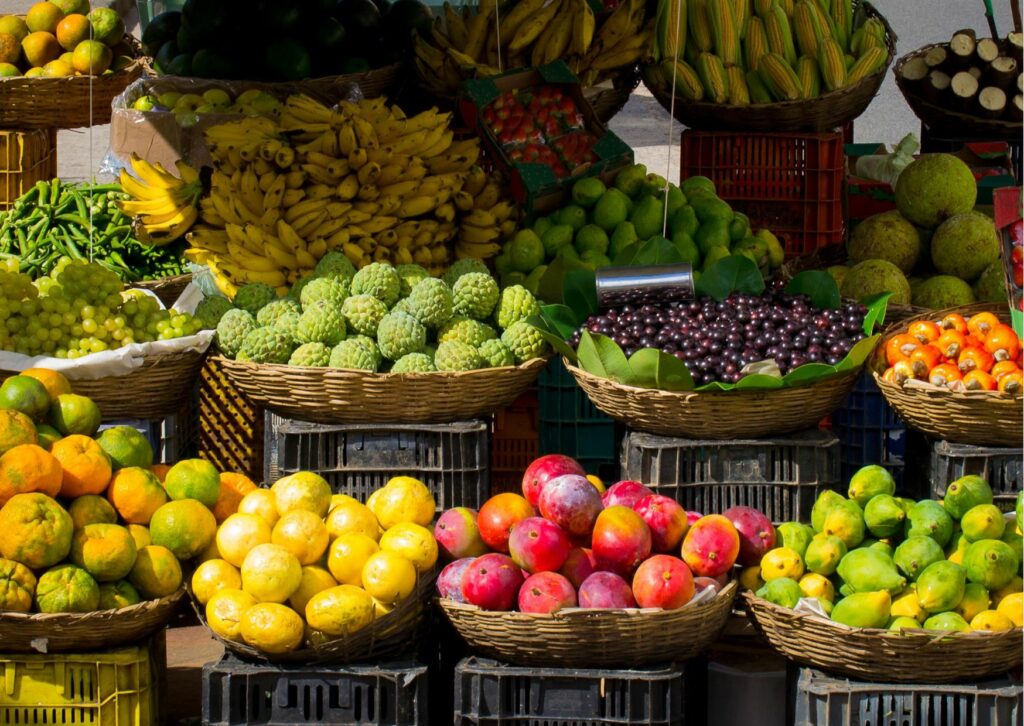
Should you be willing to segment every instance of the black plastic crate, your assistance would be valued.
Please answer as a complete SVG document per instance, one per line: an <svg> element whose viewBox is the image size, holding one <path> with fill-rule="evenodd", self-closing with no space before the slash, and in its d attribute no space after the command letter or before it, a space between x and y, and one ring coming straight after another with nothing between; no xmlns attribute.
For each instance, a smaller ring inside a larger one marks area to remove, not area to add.
<svg viewBox="0 0 1024 726"><path fill-rule="evenodd" d="M484 658L470 657L461 661L455 668L455 724L472 724L476 726L599 726L624 724L658 726L681 726L685 725L684 706L684 671L682 666L676 665L626 670L603 670L517 667Z"/></svg>
<svg viewBox="0 0 1024 726"><path fill-rule="evenodd" d="M271 482L298 471L313 471L325 478L336 493L345 493L363 501L375 490L385 485L390 478L401 475L412 476L424 482L435 498L438 512L457 506L479 507L488 498L490 483L489 424L481 419L445 424L381 424L325 425L284 418L268 412L266 416L265 439L264 481Z"/></svg>
<svg viewBox="0 0 1024 726"><path fill-rule="evenodd" d="M1022 723L1022 688L1019 678L1008 676L979 683L951 685L881 684L854 681L828 675L818 670L801 668L796 687L795 723L804 726L1018 726Z"/></svg>
<svg viewBox="0 0 1024 726"><path fill-rule="evenodd" d="M832 427L840 442L841 479L848 481L859 468L869 465L881 465L890 471L896 481L898 489L902 488L904 481L907 430L905 425L885 399L870 373L865 371L858 379L853 390L843 405L831 415Z"/></svg>
<svg viewBox="0 0 1024 726"><path fill-rule="evenodd" d="M1012 448L981 447L942 441L937 441L932 444L930 466L933 497L942 498L949 484L965 475L979 475L987 480L994 494L994 503L1004 511L1011 511L1015 505L1017 493L1024 489L1024 448Z"/></svg>
<svg viewBox="0 0 1024 726"><path fill-rule="evenodd" d="M835 489L840 483L839 440L833 433L817 430L810 430L786 436L767 439L732 440L702 440L665 437L638 432L629 432L622 443L622 469L624 478L640 481L657 493L672 497L687 509L705 514L718 513L737 505L751 506L765 513L774 522L809 521L812 505L822 489Z"/></svg>
<svg viewBox="0 0 1024 726"><path fill-rule="evenodd" d="M323 666L288 666L247 663L226 654L219 662L206 664L203 669L203 723L212 726L230 726L245 724L365 724L373 726L417 726L429 724L427 668L419 663L407 661L369 665Z"/></svg>

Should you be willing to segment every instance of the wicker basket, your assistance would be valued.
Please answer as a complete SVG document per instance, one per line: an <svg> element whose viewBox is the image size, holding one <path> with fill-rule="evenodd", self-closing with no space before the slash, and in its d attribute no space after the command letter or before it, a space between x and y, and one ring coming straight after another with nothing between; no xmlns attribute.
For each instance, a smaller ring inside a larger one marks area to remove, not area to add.
<svg viewBox="0 0 1024 726"><path fill-rule="evenodd" d="M750 617L759 633L769 641L773 648L790 660L862 680L880 682L944 683L966 680L974 681L1010 671L1020 672L1024 645L1024 628L992 633L979 632L938 634L932 631L908 630L897 632L887 630L851 628L814 614L800 612L771 603L748 592L744 594Z"/></svg>
<svg viewBox="0 0 1024 726"><path fill-rule="evenodd" d="M86 127L111 123L111 101L143 74L143 64L137 60L126 68L111 74L96 76L79 76L56 78L0 78L0 127L25 129L42 128L49 129ZM141 44L132 37L126 34L125 39L136 59L142 55Z"/></svg>
<svg viewBox="0 0 1024 726"><path fill-rule="evenodd" d="M861 115L878 92L884 79L886 68L895 56L897 36L886 20L870 3L864 2L863 6L866 16L878 18L886 27L889 59L884 67L874 74L861 80L855 84L824 93L816 98L742 106L688 101L677 94L674 110L675 118L691 129L704 130L751 132L827 132L843 126ZM671 110L671 94L645 82L648 88L667 112Z"/></svg>
<svg viewBox="0 0 1024 726"><path fill-rule="evenodd" d="M951 110L927 100L916 93L912 85L904 80L901 73L902 68L909 60L926 54L934 48L949 45L944 43L927 45L900 58L893 68L897 86L916 116L933 132L946 132L957 138L983 138L1020 140L1024 126L1023 122L997 119L988 119Z"/></svg>
<svg viewBox="0 0 1024 726"><path fill-rule="evenodd" d="M583 95L590 104L599 120L606 124L626 105L633 91L638 86L640 81L639 66L635 65L622 71L612 80L612 87L599 86L583 89Z"/></svg>
<svg viewBox="0 0 1024 726"><path fill-rule="evenodd" d="M533 359L521 365L453 373L443 372L403 374L377 373L344 369L307 367L239 362L218 355L215 359L235 387L255 404L287 417L320 423L383 423L399 421L407 423L443 423L489 415L507 406L534 381L546 364L547 358Z"/></svg>
<svg viewBox="0 0 1024 726"><path fill-rule="evenodd" d="M628 609L624 610L597 610L573 608L548 615L513 612L485 611L475 606L444 599L437 600L441 609L457 631L473 650L515 665L532 666L605 667L628 668L670 661L682 662L697 656L718 639L730 616L737 585L733 581L711 601L675 610Z"/></svg>
<svg viewBox="0 0 1024 726"><path fill-rule="evenodd" d="M674 392L628 386L586 372L563 359L564 364L596 407L611 417L623 422L631 429L667 436L708 439L754 438L787 433L816 427L820 421L841 406L852 389L860 373L859 368L804 385L770 390L747 390L688 392Z"/></svg>
<svg viewBox="0 0 1024 726"><path fill-rule="evenodd" d="M171 308L192 280L192 273L188 273L154 280L144 280L131 283L131 288L146 290L155 294L166 308Z"/></svg>
<svg viewBox="0 0 1024 726"><path fill-rule="evenodd" d="M946 389L907 388L884 380L876 369L873 373L876 383L888 402L910 427L938 439L958 443L982 446L1006 446L1019 447L1024 436L1024 396L992 392L956 392ZM958 312L966 317L982 311L993 311L1005 322L1010 322L1007 306L996 303L978 303L973 305L917 315L888 328L881 344L883 348L888 339L906 329L907 323L924 319L938 319L951 312Z"/></svg>
<svg viewBox="0 0 1024 726"><path fill-rule="evenodd" d="M164 626L173 618L186 591L181 588L169 596L114 610L107 610L85 613L70 613L37 614L9 612L0 612L0 642L4 652L30 653L43 652L66 652L104 650L141 640Z"/></svg>

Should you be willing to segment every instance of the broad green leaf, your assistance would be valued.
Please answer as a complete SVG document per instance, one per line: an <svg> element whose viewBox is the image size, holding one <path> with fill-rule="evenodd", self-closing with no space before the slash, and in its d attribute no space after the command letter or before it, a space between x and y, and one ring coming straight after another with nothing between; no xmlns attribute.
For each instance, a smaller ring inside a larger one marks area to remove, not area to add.
<svg viewBox="0 0 1024 726"><path fill-rule="evenodd" d="M693 381L689 371L683 362L675 357L655 348L647 348L637 351L629 360L629 365L631 372L631 379L627 384L637 386L670 391L693 390Z"/></svg>
<svg viewBox="0 0 1024 726"><path fill-rule="evenodd" d="M558 353L566 357L573 362L577 362L577 354L566 341L567 336L562 335L559 328L549 319L543 316L532 316L527 319L527 323L534 327L551 346Z"/></svg>
<svg viewBox="0 0 1024 726"><path fill-rule="evenodd" d="M843 372L855 369L863 365L870 356L881 338L881 335L873 335L873 336L863 339L854 345L850 351L835 367L838 372Z"/></svg>
<svg viewBox="0 0 1024 726"><path fill-rule="evenodd" d="M635 266L644 265L657 265L676 264L682 262L682 258L677 247L671 241L660 235L656 235L645 242L630 246L624 253L636 246L631 260L626 264Z"/></svg>
<svg viewBox="0 0 1024 726"><path fill-rule="evenodd" d="M807 363L796 368L787 373L783 378L783 382L788 386L797 384L810 382L822 378L836 374L836 367L825 363Z"/></svg>
<svg viewBox="0 0 1024 726"><path fill-rule="evenodd" d="M833 277L825 271L817 270L806 270L796 275L785 288L785 292L793 295L802 294L807 295L813 305L820 308L840 308L841 300L839 289Z"/></svg>
<svg viewBox="0 0 1024 726"><path fill-rule="evenodd" d="M578 357L580 364L584 370L597 376L623 382L629 378L630 374L629 364L624 353L614 341L603 335L593 335L584 330L578 350Z"/></svg>
<svg viewBox="0 0 1024 726"><path fill-rule="evenodd" d="M752 374L743 377L735 384L736 390L769 390L781 388L784 386L782 378L776 376L761 374Z"/></svg>
<svg viewBox="0 0 1024 726"><path fill-rule="evenodd" d="M700 386L695 389L698 392L721 392L732 391L736 389L736 384L714 381Z"/></svg>
<svg viewBox="0 0 1024 726"><path fill-rule="evenodd" d="M561 334L566 339L570 338L574 333L585 321L577 319L572 309L565 305L541 305L541 315L548 324L550 329Z"/></svg>
<svg viewBox="0 0 1024 726"><path fill-rule="evenodd" d="M892 295L892 292L885 292L864 299L861 303L867 306L868 310L863 323L863 332L870 337L875 331L877 326L883 325L884 323L888 302Z"/></svg>
<svg viewBox="0 0 1024 726"><path fill-rule="evenodd" d="M730 255L719 260L701 274L696 287L699 294L707 295L719 301L724 299L734 292L750 294L761 294L765 288L764 280L755 263L746 256L738 255Z"/></svg>
<svg viewBox="0 0 1024 726"><path fill-rule="evenodd" d="M576 268L566 271L563 290L563 303L573 311L574 318L582 323L589 316L597 312L598 308L596 296L595 276L593 271L585 268Z"/></svg>

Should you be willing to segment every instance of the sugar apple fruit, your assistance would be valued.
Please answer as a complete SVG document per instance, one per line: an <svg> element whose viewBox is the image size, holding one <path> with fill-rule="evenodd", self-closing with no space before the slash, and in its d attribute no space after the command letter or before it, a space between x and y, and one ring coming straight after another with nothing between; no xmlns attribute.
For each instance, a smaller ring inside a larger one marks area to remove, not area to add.
<svg viewBox="0 0 1024 726"><path fill-rule="evenodd" d="M479 353L488 367L495 367L510 366L515 364L515 360L513 354L504 343L497 339L492 339L483 342L478 348Z"/></svg>
<svg viewBox="0 0 1024 726"><path fill-rule="evenodd" d="M538 330L524 321L517 321L510 326L502 333L501 340L512 353L517 363L521 364L528 360L539 357L545 353L547 348L546 342Z"/></svg>
<svg viewBox="0 0 1024 726"><path fill-rule="evenodd" d="M296 329L296 340L301 343L320 342L331 346L336 345L344 339L346 334L345 320L339 306L333 304L326 300L319 300L306 307L303 312Z"/></svg>
<svg viewBox="0 0 1024 726"><path fill-rule="evenodd" d="M326 367L329 363L331 352L331 348L323 343L319 342L313 342L311 343L305 343L301 345L293 351L288 361L289 365L312 367Z"/></svg>
<svg viewBox="0 0 1024 726"><path fill-rule="evenodd" d="M455 340L450 340L440 343L434 356L434 364L438 371L466 371L473 370L483 367L484 362L476 348L465 343Z"/></svg>
<svg viewBox="0 0 1024 726"><path fill-rule="evenodd" d="M217 344L221 351L229 358L235 357L241 348L245 337L258 327L253 315L246 310L235 308L224 313L217 325L215 335Z"/></svg>
<svg viewBox="0 0 1024 726"><path fill-rule="evenodd" d="M352 295L368 294L373 296L385 303L390 308L398 301L401 287L399 276L394 267L386 263L376 262L363 267L355 273L351 285L351 291Z"/></svg>
<svg viewBox="0 0 1024 726"><path fill-rule="evenodd" d="M356 271L354 266L344 253L333 250L326 253L315 266L313 274L316 277L342 278L351 279Z"/></svg>
<svg viewBox="0 0 1024 726"><path fill-rule="evenodd" d="M422 280L430 277L429 272L423 267L417 264L398 264L395 269L399 276L400 280L400 297L404 298L409 296L416 284Z"/></svg>
<svg viewBox="0 0 1024 726"><path fill-rule="evenodd" d="M376 365L378 369L383 361L383 356L375 340L369 336L361 335L351 335L346 339L357 342L364 346L367 351L373 356Z"/></svg>
<svg viewBox="0 0 1024 726"><path fill-rule="evenodd" d="M349 281L344 278L326 278L315 278L305 285L300 294L300 300L303 310L319 300L324 300L340 308L349 294Z"/></svg>
<svg viewBox="0 0 1024 726"><path fill-rule="evenodd" d="M424 353L411 353L402 357L392 365L391 372L394 373L432 372L436 370L431 356Z"/></svg>
<svg viewBox="0 0 1024 726"><path fill-rule="evenodd" d="M204 329L215 329L223 315L229 310L233 309L233 304L226 298L219 295L213 295L208 297L204 297L197 306L194 313L194 317L198 319L202 325Z"/></svg>
<svg viewBox="0 0 1024 726"><path fill-rule="evenodd" d="M540 315L540 308L534 296L524 287L520 285L514 285L503 289L495 309L495 318L499 328L506 329L514 323L531 317Z"/></svg>
<svg viewBox="0 0 1024 726"><path fill-rule="evenodd" d="M478 347L487 340L498 338L497 332L490 326L480 321L461 316L452 318L449 322L442 327L438 333L438 343L450 340L458 340L474 347Z"/></svg>
<svg viewBox="0 0 1024 726"><path fill-rule="evenodd" d="M273 328L257 328L246 335L239 353L244 354L245 359L257 363L270 363L283 364L288 362L293 348L293 342L287 335Z"/></svg>
<svg viewBox="0 0 1024 726"><path fill-rule="evenodd" d="M453 263L443 275L443 279L450 287L454 287L455 282L463 275L471 272L488 273L487 267L481 260L474 258L463 258Z"/></svg>
<svg viewBox="0 0 1024 726"><path fill-rule="evenodd" d="M355 369L376 372L378 368L378 363L374 356L363 343L354 339L345 339L332 349L329 360L329 367L336 368Z"/></svg>
<svg viewBox="0 0 1024 726"><path fill-rule="evenodd" d="M412 307L409 302L409 298L402 298L391 308L391 312L402 312L412 314Z"/></svg>
<svg viewBox="0 0 1024 726"><path fill-rule="evenodd" d="M451 319L453 302L451 289L440 279L428 277L416 283L407 299L408 311L428 328L435 329L439 328Z"/></svg>
<svg viewBox="0 0 1024 726"><path fill-rule="evenodd" d="M265 305L277 298L275 290L268 285L261 283L248 283L239 288L233 301L235 306L239 308L247 311L254 315Z"/></svg>
<svg viewBox="0 0 1024 726"><path fill-rule="evenodd" d="M294 342L298 345L297 332L298 324L301 319L301 314L296 312L286 312L279 317L273 326L273 328L286 335Z"/></svg>
<svg viewBox="0 0 1024 726"><path fill-rule="evenodd" d="M394 361L410 353L421 352L426 343L427 332L425 327L415 318L407 313L399 312L391 312L380 321L377 332L377 343L384 357Z"/></svg>
<svg viewBox="0 0 1024 726"><path fill-rule="evenodd" d="M347 298L344 302L341 309L347 324L350 329L360 334L375 337L380 320L388 313L388 307L381 301L369 294L361 294Z"/></svg>
<svg viewBox="0 0 1024 726"><path fill-rule="evenodd" d="M457 315L461 315L480 320L484 320L490 317L499 298L499 290L497 282L488 273L470 272L459 277L452 289L453 299L453 312Z"/></svg>
<svg viewBox="0 0 1024 726"><path fill-rule="evenodd" d="M284 297L272 301L259 310L256 316L257 323L262 327L273 326L282 315L288 312L302 313L302 309L299 303L292 298Z"/></svg>
<svg viewBox="0 0 1024 726"><path fill-rule="evenodd" d="M301 300L301 292L307 284L316 278L312 275L307 275L300 278L294 283L289 291L288 296L289 297L297 301Z"/></svg>

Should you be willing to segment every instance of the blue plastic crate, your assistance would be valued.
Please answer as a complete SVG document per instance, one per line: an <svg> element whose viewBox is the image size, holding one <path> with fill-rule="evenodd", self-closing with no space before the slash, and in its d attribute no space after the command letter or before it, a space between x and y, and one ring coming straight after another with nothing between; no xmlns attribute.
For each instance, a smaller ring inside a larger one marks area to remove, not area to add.
<svg viewBox="0 0 1024 726"><path fill-rule="evenodd" d="M902 490L905 484L904 467L907 451L907 429L883 396L869 372L865 372L860 377L845 403L831 415L834 432L840 440L840 461L843 480L847 482L860 467L874 464L883 466L891 472L897 484L897 488Z"/></svg>

